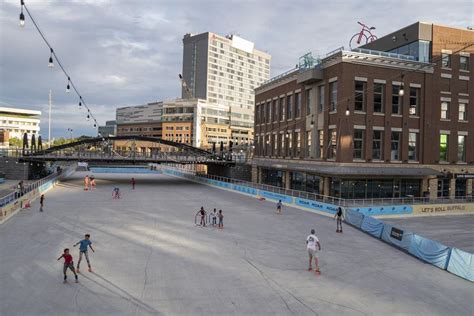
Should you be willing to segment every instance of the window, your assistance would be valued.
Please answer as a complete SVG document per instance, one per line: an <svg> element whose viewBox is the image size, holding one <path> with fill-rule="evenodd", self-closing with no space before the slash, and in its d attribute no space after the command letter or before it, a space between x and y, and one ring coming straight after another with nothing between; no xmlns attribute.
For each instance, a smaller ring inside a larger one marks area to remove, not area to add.
<svg viewBox="0 0 474 316"><path fill-rule="evenodd" d="M441 91L448 92L452 91L451 90L451 79L447 78L441 78Z"/></svg>
<svg viewBox="0 0 474 316"><path fill-rule="evenodd" d="M458 135L458 148L457 157L458 161L463 162L465 162L466 159L465 154L465 144L466 136L464 135Z"/></svg>
<svg viewBox="0 0 474 316"><path fill-rule="evenodd" d="M441 64L442 68L451 68L451 54L446 53L442 53L442 59Z"/></svg>
<svg viewBox="0 0 474 316"><path fill-rule="evenodd" d="M467 56L461 55L460 58L460 69L463 70L469 71L469 57Z"/></svg>
<svg viewBox="0 0 474 316"><path fill-rule="evenodd" d="M261 112L260 113L260 123L262 124L266 122L265 115L265 104L262 104L260 107Z"/></svg>
<svg viewBox="0 0 474 316"><path fill-rule="evenodd" d="M311 93L312 89L308 89L305 91L306 105L306 115L310 115L311 113Z"/></svg>
<svg viewBox="0 0 474 316"><path fill-rule="evenodd" d="M441 119L449 120L449 106L450 102L443 101L441 104Z"/></svg>
<svg viewBox="0 0 474 316"><path fill-rule="evenodd" d="M333 81L335 82L330 83L330 110L332 111L336 111L337 103L337 81Z"/></svg>
<svg viewBox="0 0 474 316"><path fill-rule="evenodd" d="M295 93L295 118L297 118L301 117L301 93Z"/></svg>
<svg viewBox="0 0 474 316"><path fill-rule="evenodd" d="M355 87L354 106L354 110L357 111L365 111L365 100L366 86L366 82L360 81L355 81Z"/></svg>
<svg viewBox="0 0 474 316"><path fill-rule="evenodd" d="M408 145L408 160L412 161L416 161L418 160L417 155L418 157L417 150L417 144L418 134L413 132L410 132L409 134Z"/></svg>
<svg viewBox="0 0 474 316"><path fill-rule="evenodd" d="M459 106L459 112L458 117L459 121L467 121L466 104L464 103L460 103Z"/></svg>
<svg viewBox="0 0 474 316"><path fill-rule="evenodd" d="M258 125L260 122L260 105L256 105L255 116L255 121Z"/></svg>
<svg viewBox="0 0 474 316"><path fill-rule="evenodd" d="M391 135L391 160L396 161L400 160L400 145L401 133L399 132L393 132L392 130Z"/></svg>
<svg viewBox="0 0 474 316"><path fill-rule="evenodd" d="M447 161L448 157L448 141L449 135L447 134L440 134L439 154L439 160L442 161Z"/></svg>
<svg viewBox="0 0 474 316"><path fill-rule="evenodd" d="M301 133L299 132L295 132L296 150L296 155L294 155L298 157L300 156L301 144Z"/></svg>
<svg viewBox="0 0 474 316"><path fill-rule="evenodd" d="M274 134L273 137L273 155L275 156L277 155L278 143L277 134Z"/></svg>
<svg viewBox="0 0 474 316"><path fill-rule="evenodd" d="M287 96L287 103L286 101L287 109L287 120L292 119L292 105L291 101L292 96L290 95L291 96Z"/></svg>
<svg viewBox="0 0 474 316"><path fill-rule="evenodd" d="M322 130L318 130L318 134L319 144L318 150L317 157L323 158L324 152L324 131Z"/></svg>
<svg viewBox="0 0 474 316"><path fill-rule="evenodd" d="M277 100L273 100L272 105L272 119L273 117L272 121L276 121L278 120L277 105Z"/></svg>
<svg viewBox="0 0 474 316"><path fill-rule="evenodd" d="M311 142L312 138L311 140L312 131L307 131L306 133L307 137L306 146L307 144L306 156L309 157L311 156Z"/></svg>
<svg viewBox="0 0 474 316"><path fill-rule="evenodd" d="M282 156L283 158L285 151L285 138L283 134L280 134L280 145L281 143L280 152L280 156Z"/></svg>
<svg viewBox="0 0 474 316"><path fill-rule="evenodd" d="M290 157L292 156L293 152L293 133L290 132L286 134L288 143L287 150L288 148L287 156Z"/></svg>
<svg viewBox="0 0 474 316"><path fill-rule="evenodd" d="M337 142L337 130L335 129L330 129L329 132L330 138L329 143L328 154L328 158L330 159L334 159L336 158Z"/></svg>
<svg viewBox="0 0 474 316"><path fill-rule="evenodd" d="M378 130L374 130L373 133L372 155L372 159L377 160L383 160L383 131Z"/></svg>
<svg viewBox="0 0 474 316"><path fill-rule="evenodd" d="M353 158L356 159L364 159L364 130L355 129L354 131L354 135L353 146L354 146L353 151Z"/></svg>
<svg viewBox="0 0 474 316"><path fill-rule="evenodd" d="M318 108L318 112L321 113L323 112L324 104L324 86L319 86L319 91Z"/></svg>
<svg viewBox="0 0 474 316"><path fill-rule="evenodd" d="M279 111L280 121L286 120L285 119L285 111L284 102L284 98L280 98L279 101L279 109L278 113Z"/></svg>
<svg viewBox="0 0 474 316"><path fill-rule="evenodd" d="M419 88L410 87L410 99L409 114L412 115L418 115L419 102L420 90Z"/></svg>
<svg viewBox="0 0 474 316"><path fill-rule="evenodd" d="M373 100L373 112L378 113L382 113L384 112L385 92L385 85L380 83L375 83L374 85Z"/></svg>
<svg viewBox="0 0 474 316"><path fill-rule="evenodd" d="M400 87L401 86L396 85L392 85L392 114L401 114L402 104L401 105L403 98L399 95Z"/></svg>

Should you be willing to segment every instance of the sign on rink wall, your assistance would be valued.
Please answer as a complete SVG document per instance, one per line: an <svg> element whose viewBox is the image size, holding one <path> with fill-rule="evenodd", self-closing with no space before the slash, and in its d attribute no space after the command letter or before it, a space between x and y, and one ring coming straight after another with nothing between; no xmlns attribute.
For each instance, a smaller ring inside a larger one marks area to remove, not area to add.
<svg viewBox="0 0 474 316"><path fill-rule="evenodd" d="M413 208L413 213L419 215L436 215L453 213L466 212L474 212L474 203L466 203L464 204L448 204L414 205Z"/></svg>

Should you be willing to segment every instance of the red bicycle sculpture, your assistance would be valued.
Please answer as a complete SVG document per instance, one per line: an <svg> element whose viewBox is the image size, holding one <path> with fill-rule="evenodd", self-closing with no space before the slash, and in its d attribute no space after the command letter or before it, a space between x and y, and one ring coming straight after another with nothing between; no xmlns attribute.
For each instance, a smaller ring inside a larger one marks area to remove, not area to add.
<svg viewBox="0 0 474 316"><path fill-rule="evenodd" d="M355 34L354 34L349 43L350 49L352 49L360 45L361 43L366 44L371 42L377 39L377 37L370 31L375 30L375 27L369 27L364 24L360 22L356 22L363 27L360 32Z"/></svg>

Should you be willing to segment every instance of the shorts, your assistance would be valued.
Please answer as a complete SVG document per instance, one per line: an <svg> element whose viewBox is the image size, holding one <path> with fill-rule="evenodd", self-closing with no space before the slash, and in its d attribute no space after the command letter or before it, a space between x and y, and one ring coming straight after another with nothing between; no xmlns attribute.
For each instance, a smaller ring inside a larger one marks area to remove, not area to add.
<svg viewBox="0 0 474 316"><path fill-rule="evenodd" d="M72 262L67 264L65 263L63 266L63 273L66 274L67 269L69 269L74 272L75 271L74 268L74 263Z"/></svg>
<svg viewBox="0 0 474 316"><path fill-rule="evenodd" d="M308 255L312 257L316 257L317 255L317 250L315 249L307 248L308 254Z"/></svg>

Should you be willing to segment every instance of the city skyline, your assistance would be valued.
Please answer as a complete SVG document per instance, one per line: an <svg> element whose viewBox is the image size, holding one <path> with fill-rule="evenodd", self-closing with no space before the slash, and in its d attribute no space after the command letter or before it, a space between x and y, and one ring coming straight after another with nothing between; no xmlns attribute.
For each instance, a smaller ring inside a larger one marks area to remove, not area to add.
<svg viewBox="0 0 474 316"><path fill-rule="evenodd" d="M379 37L417 21L437 22L445 25L464 28L472 25L473 5L468 1L456 1L451 3L449 12L440 5L424 1L416 3L401 1L380 4L374 1L352 3L348 4L341 1L326 3L314 3L309 11L307 3L301 2L270 4L266 1L221 4L211 1L197 4L183 1L158 4L148 1L132 5L123 1L69 1L65 3L57 1L25 1L86 99L100 125L115 117L115 108L119 107L175 98L181 96L181 88L178 76L182 68L182 39L185 33L213 32L224 35L233 33L255 43L255 47L272 55L271 76L275 76L294 66L298 61L296 57L309 51L322 55L340 46L347 46L351 36L359 31L358 20L377 27L375 32ZM1 33L0 106L26 108L42 111L41 131L43 136L47 134L47 104L49 88L53 89L53 114L52 137L67 137L67 128L73 127L75 136L97 134L91 123L86 121L84 111L80 112L77 105L79 100L72 94L65 94L67 81L57 68L48 69L46 60L49 56L49 52L27 16L25 28L20 28L18 18L20 7L18 1L3 1L0 8ZM387 14L393 17L393 9L401 16L395 23L386 18ZM320 25L314 25L312 21L318 21ZM210 18L218 15L219 20Z"/></svg>

